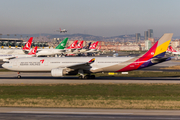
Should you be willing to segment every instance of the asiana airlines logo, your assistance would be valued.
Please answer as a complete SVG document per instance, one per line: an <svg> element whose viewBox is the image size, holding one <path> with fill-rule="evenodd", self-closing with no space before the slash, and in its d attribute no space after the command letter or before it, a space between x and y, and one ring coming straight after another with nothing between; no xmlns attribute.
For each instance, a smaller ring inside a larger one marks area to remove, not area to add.
<svg viewBox="0 0 180 120"><path fill-rule="evenodd" d="M44 63L44 59L43 59L39 61L42 63Z"/></svg>
<svg viewBox="0 0 180 120"><path fill-rule="evenodd" d="M154 55L154 52L151 52L151 55Z"/></svg>

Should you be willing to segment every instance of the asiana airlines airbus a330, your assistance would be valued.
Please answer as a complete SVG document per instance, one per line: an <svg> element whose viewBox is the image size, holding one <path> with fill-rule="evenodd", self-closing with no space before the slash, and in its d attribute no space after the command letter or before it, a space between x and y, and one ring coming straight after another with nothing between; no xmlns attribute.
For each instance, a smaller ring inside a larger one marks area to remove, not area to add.
<svg viewBox="0 0 180 120"><path fill-rule="evenodd" d="M154 65L165 61L170 60L170 58L166 57L165 58L165 54L170 42L173 35L172 33L166 33L151 47L149 51L147 51L144 55L136 57L94 57L96 58L88 57L56 57L58 58L52 57L44 57L26 58L22 58L12 59L3 64L3 68L13 71L17 71L18 73L23 72L51 72L52 77L61 77L64 75L75 75L79 74L79 78L86 78L84 79L91 78L95 78L95 76L90 74L92 73L103 72L122 72L136 70ZM21 78L20 74L18 74L18 78Z"/></svg>

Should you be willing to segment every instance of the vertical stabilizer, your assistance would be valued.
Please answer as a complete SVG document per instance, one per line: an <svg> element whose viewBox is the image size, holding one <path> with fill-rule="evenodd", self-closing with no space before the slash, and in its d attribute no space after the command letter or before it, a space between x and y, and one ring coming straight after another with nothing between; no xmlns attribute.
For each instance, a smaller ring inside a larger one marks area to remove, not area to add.
<svg viewBox="0 0 180 120"><path fill-rule="evenodd" d="M97 44L98 46L98 41L96 42L92 44L91 43L90 49L96 49Z"/></svg>
<svg viewBox="0 0 180 120"><path fill-rule="evenodd" d="M65 49L71 49L75 48L78 41L79 40L75 40L70 46Z"/></svg>
<svg viewBox="0 0 180 120"><path fill-rule="evenodd" d="M174 33L165 33L150 49L150 50L146 52L143 56L135 58L132 60L136 59L135 61L123 68L117 71L117 72L128 71L144 68L167 60L167 59L169 59L164 57L167 49L172 38L173 34Z"/></svg>
<svg viewBox="0 0 180 120"><path fill-rule="evenodd" d="M84 40L83 40L81 41L80 41L76 47L77 48L83 48L83 44Z"/></svg>
<svg viewBox="0 0 180 120"><path fill-rule="evenodd" d="M37 47L36 45L28 54L29 55L36 55Z"/></svg>
<svg viewBox="0 0 180 120"><path fill-rule="evenodd" d="M30 50L32 41L33 39L33 37L30 37L30 38L23 48L21 49L24 50Z"/></svg>
<svg viewBox="0 0 180 120"><path fill-rule="evenodd" d="M170 48L171 52L177 52L176 49L175 51L171 45Z"/></svg>
<svg viewBox="0 0 180 120"><path fill-rule="evenodd" d="M54 49L64 49L68 40L68 38L66 38Z"/></svg>

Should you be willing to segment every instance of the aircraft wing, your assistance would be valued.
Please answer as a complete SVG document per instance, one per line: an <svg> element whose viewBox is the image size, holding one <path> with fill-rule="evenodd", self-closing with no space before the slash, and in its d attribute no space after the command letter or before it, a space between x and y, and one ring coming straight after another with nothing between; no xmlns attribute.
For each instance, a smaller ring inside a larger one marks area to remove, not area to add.
<svg viewBox="0 0 180 120"><path fill-rule="evenodd" d="M93 58L89 61L84 63L78 63L70 66L66 66L66 68L75 69L73 70L78 69L84 69L91 66L89 65L92 64L95 60L95 58Z"/></svg>
<svg viewBox="0 0 180 120"><path fill-rule="evenodd" d="M9 58L5 58L3 59L4 63L6 61L10 61L8 60L13 59L17 57L11 57Z"/></svg>

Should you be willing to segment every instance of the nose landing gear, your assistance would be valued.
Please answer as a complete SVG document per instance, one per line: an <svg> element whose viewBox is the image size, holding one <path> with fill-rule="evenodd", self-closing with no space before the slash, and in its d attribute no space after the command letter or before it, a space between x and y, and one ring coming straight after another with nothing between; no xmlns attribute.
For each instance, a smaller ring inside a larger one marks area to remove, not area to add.
<svg viewBox="0 0 180 120"><path fill-rule="evenodd" d="M21 77L20 72L18 72L17 78L20 79Z"/></svg>

